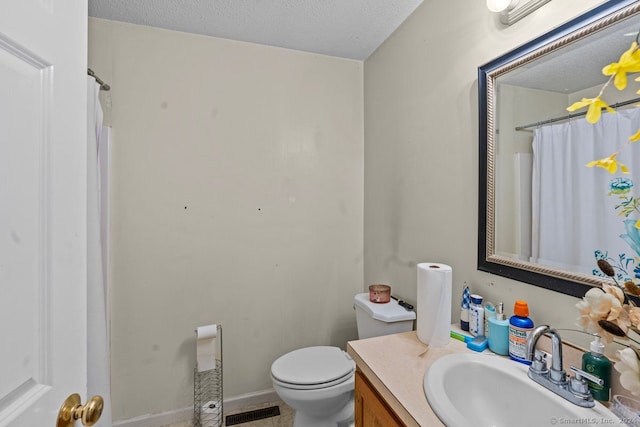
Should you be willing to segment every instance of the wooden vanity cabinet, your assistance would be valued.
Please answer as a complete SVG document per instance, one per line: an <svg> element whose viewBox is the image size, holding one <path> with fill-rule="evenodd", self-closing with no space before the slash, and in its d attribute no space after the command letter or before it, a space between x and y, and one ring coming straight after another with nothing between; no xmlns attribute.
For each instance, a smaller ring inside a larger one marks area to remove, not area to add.
<svg viewBox="0 0 640 427"><path fill-rule="evenodd" d="M386 403L380 395L358 368L355 374L355 427L403 427L405 426Z"/></svg>

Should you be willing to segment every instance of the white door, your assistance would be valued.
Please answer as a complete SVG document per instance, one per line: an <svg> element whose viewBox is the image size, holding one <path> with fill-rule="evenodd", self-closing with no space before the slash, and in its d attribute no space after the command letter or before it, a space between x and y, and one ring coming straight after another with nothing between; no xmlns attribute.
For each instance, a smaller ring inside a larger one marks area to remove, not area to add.
<svg viewBox="0 0 640 427"><path fill-rule="evenodd" d="M58 410L68 394L79 393L86 401L86 122L87 0L14 0L1 2L0 11L0 426L55 427Z"/></svg>

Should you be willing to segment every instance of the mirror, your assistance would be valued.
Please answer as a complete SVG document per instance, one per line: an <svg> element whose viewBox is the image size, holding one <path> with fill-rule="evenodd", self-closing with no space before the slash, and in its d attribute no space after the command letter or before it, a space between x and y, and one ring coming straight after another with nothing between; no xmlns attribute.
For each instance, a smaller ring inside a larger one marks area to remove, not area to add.
<svg viewBox="0 0 640 427"><path fill-rule="evenodd" d="M588 286L600 285L603 279L593 275L589 269L597 265L594 257L586 269L552 259L534 257L531 252L538 239L531 229L536 227L537 217L532 219L532 153L533 129L574 120L584 120L582 111L570 115L565 109L576 100L596 97L608 77L601 74L602 66L617 61L621 54L629 48L640 28L640 2L629 0L611 0L538 38L478 68L479 106L479 216L478 269L484 271L582 298ZM638 83L633 82L634 76L629 78L630 90L617 94L616 107L635 106L640 102L629 102L630 98L637 98ZM538 176L551 170L550 163L537 163ZM597 224L591 224L592 229L598 229ZM583 236L573 236L577 241ZM595 175L596 169L588 169Z"/></svg>

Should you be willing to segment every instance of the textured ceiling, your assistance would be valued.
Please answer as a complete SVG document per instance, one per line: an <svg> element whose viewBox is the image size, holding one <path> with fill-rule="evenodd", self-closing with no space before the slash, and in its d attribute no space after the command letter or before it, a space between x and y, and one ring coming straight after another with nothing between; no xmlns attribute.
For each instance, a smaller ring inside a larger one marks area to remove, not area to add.
<svg viewBox="0 0 640 427"><path fill-rule="evenodd" d="M89 16L94 17L229 39L249 42L359 60L365 60L387 39L418 6L423 0L89 0Z"/></svg>
<svg viewBox="0 0 640 427"><path fill-rule="evenodd" d="M633 16L614 25L591 35L584 39L568 45L551 54L540 58L532 63L526 64L500 78L501 82L517 86L563 93L572 93L587 88L604 84L609 76L604 76L601 71L603 66L612 62L617 62L621 54L629 48L632 41L636 38L640 24L640 16Z"/></svg>

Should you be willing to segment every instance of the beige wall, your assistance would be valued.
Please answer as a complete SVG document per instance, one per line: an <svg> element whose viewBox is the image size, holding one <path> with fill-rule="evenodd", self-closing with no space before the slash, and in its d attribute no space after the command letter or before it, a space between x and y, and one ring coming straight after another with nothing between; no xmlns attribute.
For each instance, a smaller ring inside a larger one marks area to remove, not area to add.
<svg viewBox="0 0 640 427"><path fill-rule="evenodd" d="M465 281L476 292L493 302L503 300L510 316L515 299L527 299L534 322L573 329L577 313L574 306L578 299L482 272L477 270L478 151L477 67L589 9L602 2L593 0L566 0L550 2L532 15L509 27L502 26L486 8L484 1L444 1L426 0L364 65L365 91L365 283L377 281L390 283L398 294L410 300L416 300L416 263L428 261L447 263L453 267L453 321L459 320L459 298Z"/></svg>
<svg viewBox="0 0 640 427"><path fill-rule="evenodd" d="M391 283L395 294L416 301L416 262L433 261L448 263L454 268L453 321L457 319L459 295L464 281L492 302L503 300L510 312L515 298L527 299L535 322L573 328L577 299L477 271L477 202L478 182L477 67L602 2L594 0L563 0L549 3L533 15L509 27L502 27L481 2L450 2L427 0L364 65L359 62L90 19L89 65L114 88L103 100L114 131L112 237L112 376L115 420L188 406L192 400L192 369L195 360L193 330L197 325L220 321L224 326L225 396L230 397L270 388L269 367L273 359L296 347L314 344L340 345L356 336L351 296L373 282Z"/></svg>
<svg viewBox="0 0 640 427"><path fill-rule="evenodd" d="M98 20L89 19L89 65L114 89L103 96L107 119L113 127L111 288L112 320L112 396L115 421L191 406L193 401L194 328L215 322L223 324L225 398L272 388L269 367L277 357L295 348L311 345L344 345L357 336L352 296L363 289L363 100L362 62Z"/></svg>
<svg viewBox="0 0 640 427"><path fill-rule="evenodd" d="M568 98L567 94L525 88L501 84L496 97L500 111L496 111L496 134L493 139L497 147L495 154L496 188L495 195L496 199L495 244L497 254L516 257L520 254L520 224L518 220L518 196L531 198L531 190L526 195L522 193L518 185L516 162L515 157L516 153L532 153L533 129L526 131L515 131L516 127L555 117L560 117L567 114ZM527 229L530 242L531 230L530 219ZM528 256L523 256L522 260L529 261ZM529 206L528 218L532 211Z"/></svg>

